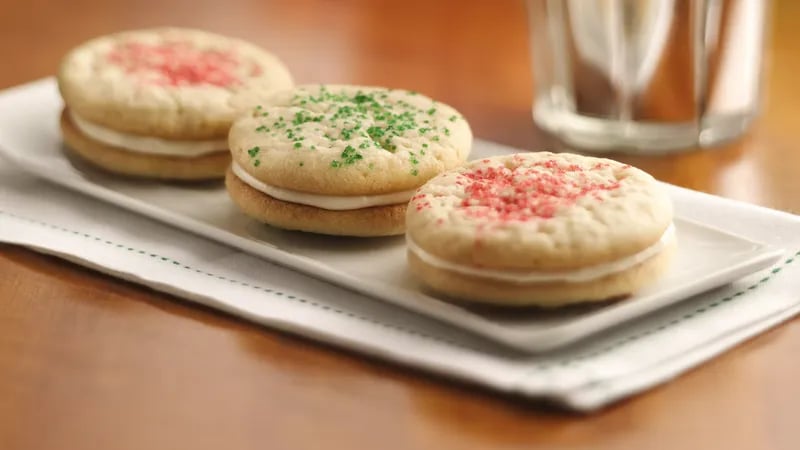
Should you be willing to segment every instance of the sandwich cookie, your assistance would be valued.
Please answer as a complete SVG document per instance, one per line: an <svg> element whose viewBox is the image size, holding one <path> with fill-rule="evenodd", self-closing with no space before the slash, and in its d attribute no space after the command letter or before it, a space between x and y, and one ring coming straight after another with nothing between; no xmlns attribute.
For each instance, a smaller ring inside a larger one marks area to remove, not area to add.
<svg viewBox="0 0 800 450"><path fill-rule="evenodd" d="M667 269L676 245L671 201L661 186L648 174L636 168L611 160L568 154L543 152L495 157L474 161L461 168L437 176L416 192L407 210L407 245L410 270L430 289L457 299L494 305L554 307L576 303L601 301L624 297L653 282Z"/></svg>
<svg viewBox="0 0 800 450"><path fill-rule="evenodd" d="M232 200L248 215L274 227L333 235L360 236L381 236L402 234L405 230L405 213L408 202L417 188L436 175L465 163L471 148L472 134L467 122L453 108L412 91L341 85L300 86L259 100L248 116L238 119L231 128L229 137L232 165L226 177L226 185Z"/></svg>
<svg viewBox="0 0 800 450"><path fill-rule="evenodd" d="M226 134L238 112L231 102L231 96L242 89L281 90L292 87L292 79L286 67L273 55L247 42L197 30L173 28L160 28L119 33L93 39L75 48L64 57L58 75L58 85L65 104L60 123L64 140L68 148L84 160L109 171L132 176L163 179L192 180L222 178L230 161Z"/></svg>

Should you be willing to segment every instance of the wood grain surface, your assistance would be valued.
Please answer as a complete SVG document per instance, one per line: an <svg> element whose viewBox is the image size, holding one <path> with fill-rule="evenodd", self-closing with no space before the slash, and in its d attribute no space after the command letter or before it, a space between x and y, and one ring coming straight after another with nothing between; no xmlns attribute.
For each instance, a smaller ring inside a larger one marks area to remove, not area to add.
<svg viewBox="0 0 800 450"><path fill-rule="evenodd" d="M591 416L570 415L527 404L261 328L50 258L10 246L0 246L0 449L242 449L353 448L398 449L559 448L582 449L794 449L800 447L800 320L792 321L663 386ZM78 0L72 1L0 0L0 89L53 74L62 54L86 38L117 30L167 24L199 27L246 38L272 50L285 60L300 82L343 82L387 85L418 90L455 106L469 119L477 136L532 150L555 144L532 125L530 110L532 87L525 9L522 0L405 0L232 0L225 3L211 0ZM672 183L788 211L800 212L800 121L796 112L800 98L800 2L779 0L774 5L767 75L767 98L761 120L747 137L723 148L650 158L623 158Z"/></svg>

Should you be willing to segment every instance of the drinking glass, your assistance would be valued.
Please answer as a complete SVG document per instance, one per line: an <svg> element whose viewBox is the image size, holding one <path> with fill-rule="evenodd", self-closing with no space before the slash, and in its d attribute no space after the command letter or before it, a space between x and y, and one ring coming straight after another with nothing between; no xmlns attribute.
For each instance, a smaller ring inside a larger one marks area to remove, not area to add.
<svg viewBox="0 0 800 450"><path fill-rule="evenodd" d="M569 145L588 150L651 153L711 146L733 139L744 133L760 109L763 52L769 12L769 0L528 0L528 6L535 90L533 116L536 123Z"/></svg>

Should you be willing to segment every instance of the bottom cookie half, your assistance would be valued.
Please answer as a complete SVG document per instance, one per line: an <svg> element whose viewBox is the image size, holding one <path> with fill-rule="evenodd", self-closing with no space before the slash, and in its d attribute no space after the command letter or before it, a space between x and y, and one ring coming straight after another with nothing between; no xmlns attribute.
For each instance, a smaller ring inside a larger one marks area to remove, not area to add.
<svg viewBox="0 0 800 450"><path fill-rule="evenodd" d="M673 243L658 254L627 270L586 282L578 282L528 283L522 284L464 275L430 265L409 250L408 257L410 269L422 282L434 291L457 300L490 305L517 307L532 306L550 308L583 303L600 302L624 297L631 294L653 282L663 274L669 266L675 250L675 244Z"/></svg>
<svg viewBox="0 0 800 450"><path fill-rule="evenodd" d="M66 109L61 114L60 124L62 135L68 149L82 159L93 165L112 173L136 177L169 180L199 181L222 178L230 162L230 154L227 150L194 157L188 157L157 155L130 151L107 145L96 141L81 133L72 122Z"/></svg>
<svg viewBox="0 0 800 450"><path fill-rule="evenodd" d="M406 203L341 211L324 209L280 200L265 194L251 187L239 179L232 171L228 169L225 182L229 195L245 214L264 223L280 228L322 234L361 237L389 236L402 234L405 230L405 221Z"/></svg>

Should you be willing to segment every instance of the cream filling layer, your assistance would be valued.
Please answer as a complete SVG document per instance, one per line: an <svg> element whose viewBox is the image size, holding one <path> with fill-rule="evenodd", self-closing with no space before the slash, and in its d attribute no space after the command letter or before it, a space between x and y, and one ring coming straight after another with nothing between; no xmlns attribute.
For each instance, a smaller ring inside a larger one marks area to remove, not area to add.
<svg viewBox="0 0 800 450"><path fill-rule="evenodd" d="M312 206L323 209L340 211L360 209L370 207L400 204L408 202L414 194L415 190L404 191L386 194L354 196L341 196L312 194L278 187L266 184L250 175L237 163L233 161L231 168L236 177L251 187L274 198L288 202Z"/></svg>
<svg viewBox="0 0 800 450"><path fill-rule="evenodd" d="M424 262L434 267L465 275L501 281L518 283L569 282L575 283L592 281L610 275L628 270L658 254L666 248L675 238L675 226L671 224L656 243L635 254L609 262L567 271L548 271L516 272L504 270L481 268L453 263L431 254L422 249L407 235L406 240L408 248L412 252Z"/></svg>
<svg viewBox="0 0 800 450"><path fill-rule="evenodd" d="M190 157L194 157L216 152L227 151L228 147L227 139L205 140L171 140L148 136L133 135L120 132L89 122L70 111L70 118L77 128L85 135L94 140L107 145L135 152L159 155Z"/></svg>

